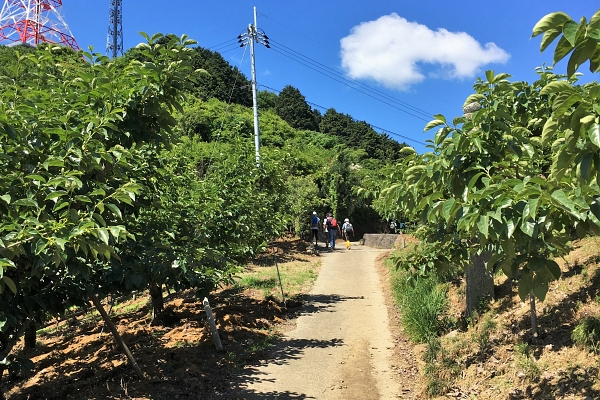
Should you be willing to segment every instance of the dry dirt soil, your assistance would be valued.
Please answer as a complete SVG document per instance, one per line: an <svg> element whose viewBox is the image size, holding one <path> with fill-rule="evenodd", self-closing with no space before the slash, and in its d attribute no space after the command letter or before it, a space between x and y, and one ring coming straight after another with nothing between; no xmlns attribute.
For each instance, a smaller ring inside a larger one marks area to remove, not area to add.
<svg viewBox="0 0 600 400"><path fill-rule="evenodd" d="M279 298L264 298L264 291L248 289L241 291L233 287L228 287L211 294L210 300L225 351L215 351L203 306L191 293L177 293L170 296L166 304L172 319L171 327L150 326L149 299L145 296L123 300L114 307L110 315L147 379L141 383L96 313L89 313L64 321L54 321L38 334L37 348L26 353L21 346L16 350L18 354L29 357L35 364L33 375L29 378L3 375L2 390L8 400L35 399L167 399L171 400L198 399L239 399L240 378L249 367L264 365L273 354L270 350L282 335L295 329L297 316L301 315L306 296L301 293L283 305ZM391 349L395 374L409 382L401 392L402 397L414 398L413 384L417 373L416 362L411 346L398 328L398 318L385 276L386 271L381 262L385 254L380 255L376 270L382 274L384 299L389 310L390 327L394 342ZM315 263L316 258L322 260L331 255L308 255L304 243L295 241L278 245L280 267L285 268L286 263ZM345 378L347 382L354 381L349 371ZM310 286L302 290L308 294Z"/></svg>

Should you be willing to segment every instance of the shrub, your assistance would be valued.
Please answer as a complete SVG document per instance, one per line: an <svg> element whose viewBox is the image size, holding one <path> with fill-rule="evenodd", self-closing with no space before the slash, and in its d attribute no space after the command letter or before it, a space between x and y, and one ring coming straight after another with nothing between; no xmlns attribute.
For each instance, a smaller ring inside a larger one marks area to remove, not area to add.
<svg viewBox="0 0 600 400"><path fill-rule="evenodd" d="M591 316L583 318L579 324L574 329L571 337L574 343L579 346L588 348L596 353L600 353L600 319L596 317Z"/></svg>

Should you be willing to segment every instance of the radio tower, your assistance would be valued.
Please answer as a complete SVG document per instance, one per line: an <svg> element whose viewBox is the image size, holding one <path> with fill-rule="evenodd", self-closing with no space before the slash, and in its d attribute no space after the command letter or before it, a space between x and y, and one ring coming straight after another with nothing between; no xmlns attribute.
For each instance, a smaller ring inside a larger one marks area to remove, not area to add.
<svg viewBox="0 0 600 400"><path fill-rule="evenodd" d="M109 16L108 34L106 51L108 55L112 55L112 59L118 56L123 54L123 42L122 19L122 0L111 0Z"/></svg>
<svg viewBox="0 0 600 400"><path fill-rule="evenodd" d="M76 51L80 49L77 43L60 12L62 5L62 0L5 0L0 13L0 43L9 44L7 45L25 43L35 46L41 43L48 43L61 44L69 47Z"/></svg>

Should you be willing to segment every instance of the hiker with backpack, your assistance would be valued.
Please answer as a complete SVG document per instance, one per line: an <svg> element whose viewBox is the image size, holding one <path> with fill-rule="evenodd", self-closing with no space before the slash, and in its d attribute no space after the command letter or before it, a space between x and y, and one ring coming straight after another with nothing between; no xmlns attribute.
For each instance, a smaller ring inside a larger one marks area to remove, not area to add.
<svg viewBox="0 0 600 400"><path fill-rule="evenodd" d="M349 218L345 218L343 226L342 224L342 235L345 240L348 241L354 236L354 232L353 225L350 223Z"/></svg>
<svg viewBox="0 0 600 400"><path fill-rule="evenodd" d="M337 235L338 229L338 225L337 220L333 217L331 213L327 213L327 216L325 224L327 229L329 233L330 244L330 248L331 250L335 249L335 242Z"/></svg>
<svg viewBox="0 0 600 400"><path fill-rule="evenodd" d="M317 211L313 211L312 215L311 228L314 240L315 240L315 248L318 244L318 237L320 226L320 219L317 215Z"/></svg>

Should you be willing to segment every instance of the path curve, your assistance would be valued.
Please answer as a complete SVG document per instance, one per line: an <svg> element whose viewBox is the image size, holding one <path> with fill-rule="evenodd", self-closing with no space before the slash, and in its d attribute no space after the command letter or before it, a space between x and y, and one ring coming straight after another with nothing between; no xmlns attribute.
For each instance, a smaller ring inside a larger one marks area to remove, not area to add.
<svg viewBox="0 0 600 400"><path fill-rule="evenodd" d="M394 346L381 282L375 266L375 259L384 251L359 245L355 242L350 250L338 249L331 253L321 253L322 268L294 329L286 334L272 349L272 353L268 360L258 366L249 366L242 375L239 399L284 399L365 400L398 399L399 385L391 363Z"/></svg>

